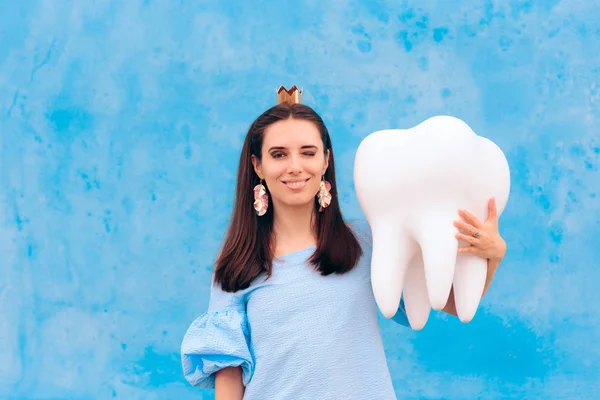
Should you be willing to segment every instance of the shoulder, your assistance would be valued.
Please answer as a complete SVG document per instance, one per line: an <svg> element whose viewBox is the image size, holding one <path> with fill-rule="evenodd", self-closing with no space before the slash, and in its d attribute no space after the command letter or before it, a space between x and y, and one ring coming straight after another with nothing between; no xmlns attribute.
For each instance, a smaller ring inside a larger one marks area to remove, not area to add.
<svg viewBox="0 0 600 400"><path fill-rule="evenodd" d="M372 234L370 226L368 222L364 219L356 219L352 220L349 220L347 224L352 231L359 242L363 251L370 251L372 247Z"/></svg>
<svg viewBox="0 0 600 400"><path fill-rule="evenodd" d="M248 295L265 281L266 277L262 274L251 282L250 286L244 289L241 289L235 292L227 292L223 290L219 284L214 281L214 273L211 277L211 293L209 307L209 311L213 311L232 307L235 308L245 308L245 304L247 300Z"/></svg>

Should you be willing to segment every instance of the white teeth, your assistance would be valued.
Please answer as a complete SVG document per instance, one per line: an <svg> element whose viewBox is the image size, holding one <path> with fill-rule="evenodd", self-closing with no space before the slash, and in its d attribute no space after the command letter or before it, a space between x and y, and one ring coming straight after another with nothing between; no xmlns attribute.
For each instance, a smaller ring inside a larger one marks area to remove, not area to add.
<svg viewBox="0 0 600 400"><path fill-rule="evenodd" d="M423 265L422 253L418 251L410 262L406 274L406 284L404 288L403 294L406 312L411 326L414 330L419 330L424 327L428 319L431 307L429 301L427 285Z"/></svg>
<svg viewBox="0 0 600 400"><path fill-rule="evenodd" d="M304 181L288 182L286 182L286 185L291 188L294 189L298 189L304 187L307 181L305 179Z"/></svg>
<svg viewBox="0 0 600 400"><path fill-rule="evenodd" d="M397 266L406 266L418 248L415 242L408 237L402 237L401 227L393 223L393 219L389 220L382 220L378 223L372 224L373 230L373 237L381 238L390 237L396 238L399 240L373 240L372 266L376 265L379 272L378 274L371 274L372 285L376 301L380 310L385 317L390 318L396 314L400 300L405 277L403 269Z"/></svg>
<svg viewBox="0 0 600 400"><path fill-rule="evenodd" d="M461 321L468 322L473 318L478 307L487 274L486 261L478 257L466 255L457 256L458 242L454 236L457 231L452 222L459 219L458 210L464 208L483 221L487 218L487 204L490 197L495 197L498 215L502 213L508 199L510 184L510 173L505 156L493 142L478 136L462 121L453 117L441 116L431 118L411 129L378 131L365 138L356 153L354 179L358 200L371 227L373 235L373 249L371 265L371 279L376 302L382 313L389 318L395 314L403 295L407 315L412 328L418 330L426 324L431 307L438 310L444 309L453 286L457 312Z"/></svg>
<svg viewBox="0 0 600 400"><path fill-rule="evenodd" d="M453 282L455 303L458 315L462 322L469 322L475 315L485 284L487 273L487 261L479 257L468 255L460 255L457 260L455 274Z"/></svg>
<svg viewBox="0 0 600 400"><path fill-rule="evenodd" d="M437 310L442 310L446 304L451 290L458 247L457 241L455 237L456 229L447 217L453 213L449 210L442 212L436 212L425 210L420 210L421 216L415 220L415 224L411 229L414 233L414 238L420 245L423 260L422 265L427 266L424 272L427 285L428 296L432 307ZM442 209L443 204L437 205Z"/></svg>

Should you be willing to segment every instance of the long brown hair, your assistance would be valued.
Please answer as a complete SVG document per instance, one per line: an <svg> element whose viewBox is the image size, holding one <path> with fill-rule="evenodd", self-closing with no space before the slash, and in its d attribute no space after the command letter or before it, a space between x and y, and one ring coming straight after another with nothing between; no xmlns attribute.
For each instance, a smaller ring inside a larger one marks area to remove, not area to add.
<svg viewBox="0 0 600 400"><path fill-rule="evenodd" d="M336 186L334 159L331 141L328 131L321 117L311 107L301 104L282 103L267 110L252 123L245 138L238 168L236 192L232 216L222 250L216 262L214 278L224 291L231 292L247 288L256 277L265 272L268 278L272 272L273 247L271 237L273 229L273 207L271 203L265 215L258 217L253 207L253 189L260 181L252 166L252 155L262 160L261 149L266 128L275 122L291 118L310 121L315 124L321 135L325 153L329 152L329 165L325 173L325 179L331 183L332 202L324 211L316 213L317 247L309 261L315 269L325 276L333 273L342 274L353 269L362 253L359 243L348 226L344 222L339 205ZM318 207L316 196L314 207ZM268 187L266 192L270 195Z"/></svg>

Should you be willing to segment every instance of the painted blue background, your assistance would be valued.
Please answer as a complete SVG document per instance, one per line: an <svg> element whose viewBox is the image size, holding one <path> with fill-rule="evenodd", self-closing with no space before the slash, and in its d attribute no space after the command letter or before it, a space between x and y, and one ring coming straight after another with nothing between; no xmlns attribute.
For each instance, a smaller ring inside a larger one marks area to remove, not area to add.
<svg viewBox="0 0 600 400"><path fill-rule="evenodd" d="M207 307L210 268L227 222L232 201L237 159L243 137L252 120L275 102L274 91L279 84L304 86L304 100L322 114L331 132L337 156L341 199L347 219L362 216L351 185L353 154L362 138L376 129L410 127L435 114L449 114L464 119L478 133L495 141L505 152L512 169L511 197L500 226L510 249L475 320L467 326L437 313L421 333L381 320L389 363L398 398L596 398L600 392L599 235L600 12L592 1L304 1L289 2L79 1L1 1L0 15L0 399L163 399L212 398L212 392L193 389L182 378L178 348L188 324Z"/></svg>

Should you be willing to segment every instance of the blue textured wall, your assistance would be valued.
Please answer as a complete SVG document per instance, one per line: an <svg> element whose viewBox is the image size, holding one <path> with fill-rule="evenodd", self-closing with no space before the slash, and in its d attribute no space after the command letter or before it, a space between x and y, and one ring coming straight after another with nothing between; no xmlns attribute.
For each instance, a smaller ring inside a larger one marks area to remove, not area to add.
<svg viewBox="0 0 600 400"><path fill-rule="evenodd" d="M512 168L512 195L500 225L510 250L476 319L467 326L438 313L419 334L382 320L382 327L395 387L400 398L594 398L600 393L599 234L600 13L593 1L431 1L333 1L268 2L80 1L1 1L0 11L0 398L21 399L95 398L150 399L212 398L212 393L190 389L183 380L179 362L179 343L189 323L207 307L210 267L226 225L232 201L237 158L243 136L253 118L273 103L277 85L303 84L305 102L317 108L329 125L336 151L343 208L347 218L361 217L351 182L354 152L362 137L379 128L410 127L435 114L452 114L503 147Z"/></svg>

